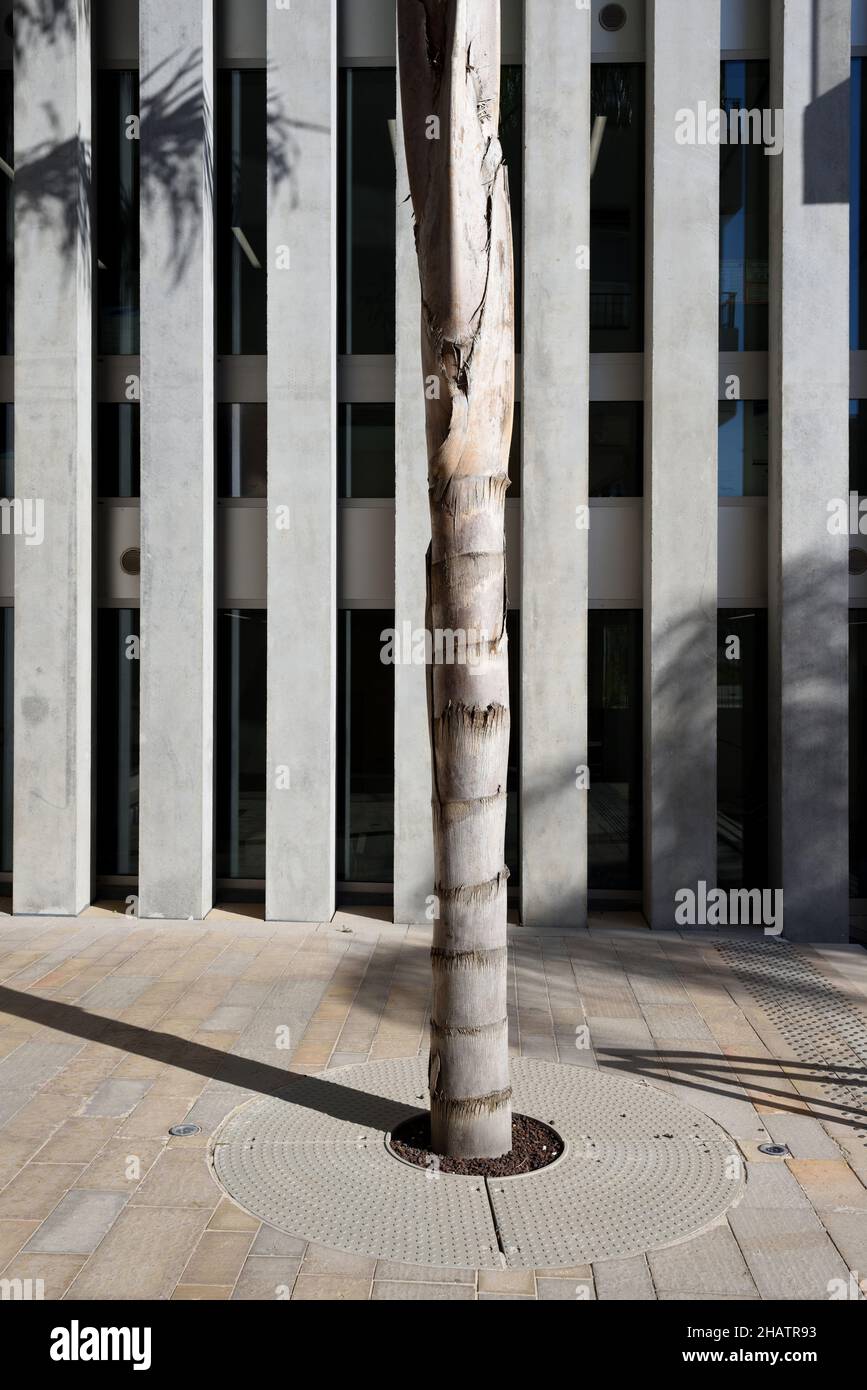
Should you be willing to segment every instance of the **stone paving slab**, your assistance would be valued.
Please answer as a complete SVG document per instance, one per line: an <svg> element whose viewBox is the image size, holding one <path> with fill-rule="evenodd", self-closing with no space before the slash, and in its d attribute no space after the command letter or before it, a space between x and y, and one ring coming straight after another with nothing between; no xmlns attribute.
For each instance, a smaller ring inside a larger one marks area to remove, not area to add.
<svg viewBox="0 0 867 1390"><path fill-rule="evenodd" d="M510 922L509 1010L513 1050L651 1083L705 1112L737 1139L748 1161L745 1197L720 1225L681 1245L569 1270L485 1271L378 1262L350 1268L342 1256L267 1227L223 1196L206 1171L206 1145L214 1129L236 1105L298 1069L309 1071L426 1051L429 929L391 924L383 912L340 912L332 924L271 923L235 910L213 913L206 922L141 922L102 909L76 919L0 918L0 1277L43 1279L45 1297L306 1300L584 1301L593 1298L826 1298L830 1282L867 1269L867 1151L863 1110L867 1028L867 953L861 947L796 947L762 940L748 930L647 932L637 914L592 914L589 931L531 932ZM168 1126L188 1117L203 1128L194 1140L168 1139ZM764 1159L757 1145L766 1140L789 1145L790 1159ZM575 1028L588 1020L592 1046L575 1049Z"/></svg>

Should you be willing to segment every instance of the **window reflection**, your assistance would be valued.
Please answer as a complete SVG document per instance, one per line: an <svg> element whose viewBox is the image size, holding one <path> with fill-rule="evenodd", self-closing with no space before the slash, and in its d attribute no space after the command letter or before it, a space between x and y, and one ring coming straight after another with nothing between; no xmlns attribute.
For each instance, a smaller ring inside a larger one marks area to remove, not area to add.
<svg viewBox="0 0 867 1390"><path fill-rule="evenodd" d="M639 64L594 64L592 69L591 132L590 352L637 352L643 348L644 268L644 172L645 162L644 67Z"/></svg>
<svg viewBox="0 0 867 1390"><path fill-rule="evenodd" d="M0 872L7 874L12 872L13 788L13 723L14 607L0 607Z"/></svg>
<svg viewBox="0 0 867 1390"><path fill-rule="evenodd" d="M395 264L396 174L395 157L396 77L394 68L342 69L339 93L340 168L339 205L339 351L343 353L393 353L395 349Z"/></svg>
<svg viewBox="0 0 867 1390"><path fill-rule="evenodd" d="M97 271L98 349L101 354L137 354L139 350L139 143L130 119L139 113L139 84L137 72L100 70L97 77L97 114L98 154L97 177Z"/></svg>
<svg viewBox="0 0 867 1390"><path fill-rule="evenodd" d="M759 610L720 610L718 617L717 810L717 885L723 888L767 887L768 863L768 796L767 611Z"/></svg>
<svg viewBox="0 0 867 1390"><path fill-rule="evenodd" d="M849 400L849 463L850 489L857 492L862 496L867 495L867 400Z"/></svg>
<svg viewBox="0 0 867 1390"><path fill-rule="evenodd" d="M267 497L267 406L263 403L222 403L217 406L217 495L222 498Z"/></svg>
<svg viewBox="0 0 867 1390"><path fill-rule="evenodd" d="M138 403L100 403L97 408L97 488L99 497L133 498L140 496L140 408Z"/></svg>
<svg viewBox="0 0 867 1390"><path fill-rule="evenodd" d="M720 351L768 351L769 172L770 160L761 144L722 144L720 148ZM765 110L770 106L768 61L735 61L721 63L721 108L727 113L734 109Z"/></svg>
<svg viewBox="0 0 867 1390"><path fill-rule="evenodd" d="M217 75L216 131L216 197L217 205L216 260L217 287L216 306L217 351L221 354L264 354L266 350L266 217L267 195L266 151L266 73L259 70L220 70Z"/></svg>
<svg viewBox="0 0 867 1390"><path fill-rule="evenodd" d="M638 889L642 882L642 615L640 610L589 610L588 681L588 738L590 781L588 812L588 886L592 889Z"/></svg>
<svg viewBox="0 0 867 1390"><path fill-rule="evenodd" d="M867 898L867 609L850 609L849 618L849 795L850 897Z"/></svg>
<svg viewBox="0 0 867 1390"><path fill-rule="evenodd" d="M768 403L764 401L742 401L720 401L718 413L718 496L743 497L768 495Z"/></svg>
<svg viewBox="0 0 867 1390"><path fill-rule="evenodd" d="M13 76L12 70L0 70L0 218L4 227L5 247L0 262L0 355L12 355L14 350L13 338L14 322L14 203Z"/></svg>
<svg viewBox="0 0 867 1390"><path fill-rule="evenodd" d="M136 875L138 871L139 813L139 694L140 662L138 658L139 609L99 609L97 619L96 728L95 752L96 774L96 872L105 875Z"/></svg>
<svg viewBox="0 0 867 1390"><path fill-rule="evenodd" d="M864 196L865 183L867 183L867 94L865 90L865 58L859 57L852 60L850 90L851 117L850 162L850 347L853 351L867 349L867 266L867 201Z"/></svg>
<svg viewBox="0 0 867 1390"><path fill-rule="evenodd" d="M339 494L340 498L393 498L395 494L395 404L343 403L338 408L338 462Z"/></svg>
<svg viewBox="0 0 867 1390"><path fill-rule="evenodd" d="M217 668L214 754L215 766L215 853L217 878L263 879L265 875L266 733L266 674L267 618L264 610L220 609L217 620L216 664Z"/></svg>
<svg viewBox="0 0 867 1390"><path fill-rule="evenodd" d="M339 882L389 884L393 881L394 801L394 665L381 662L382 632L394 626L394 612L389 610L342 610L338 617L338 702L337 869Z"/></svg>
<svg viewBox="0 0 867 1390"><path fill-rule="evenodd" d="M641 497L643 493L643 402L610 402L596 401L590 403L589 492L590 497Z"/></svg>

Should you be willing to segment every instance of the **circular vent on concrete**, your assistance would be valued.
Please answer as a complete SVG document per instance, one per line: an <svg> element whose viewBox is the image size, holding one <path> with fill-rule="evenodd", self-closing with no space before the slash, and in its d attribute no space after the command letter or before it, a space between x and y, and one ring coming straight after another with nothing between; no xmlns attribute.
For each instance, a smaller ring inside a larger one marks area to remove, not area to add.
<svg viewBox="0 0 867 1390"><path fill-rule="evenodd" d="M627 13L622 4L613 3L604 5L599 15L599 22L602 28L608 31L617 31L623 28L627 21Z"/></svg>
<svg viewBox="0 0 867 1390"><path fill-rule="evenodd" d="M120 565L123 571L129 575L140 575L140 547L129 547L121 554L120 561Z"/></svg>

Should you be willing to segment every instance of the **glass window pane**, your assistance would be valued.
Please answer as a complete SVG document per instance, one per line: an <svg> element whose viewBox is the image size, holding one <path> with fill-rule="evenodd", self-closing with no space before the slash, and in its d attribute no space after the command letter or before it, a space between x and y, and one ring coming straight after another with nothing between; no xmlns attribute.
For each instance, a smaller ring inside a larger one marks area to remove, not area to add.
<svg viewBox="0 0 867 1390"><path fill-rule="evenodd" d="M266 157L266 72L258 70L220 70L217 75L216 140L216 309L217 351L221 354L264 354L266 350L266 218L267 192Z"/></svg>
<svg viewBox="0 0 867 1390"><path fill-rule="evenodd" d="M867 349L867 265L867 202L864 191L867 184L867 103L865 91L865 58L854 58L851 67L850 210L850 347L853 351Z"/></svg>
<svg viewBox="0 0 867 1390"><path fill-rule="evenodd" d="M851 400L849 404L849 437L850 489L862 496L867 495L867 400Z"/></svg>
<svg viewBox="0 0 867 1390"><path fill-rule="evenodd" d="M591 140L590 352L635 352L643 349L644 269L644 179L645 157L644 68L642 64L594 64L592 69Z"/></svg>
<svg viewBox="0 0 867 1390"><path fill-rule="evenodd" d="M138 403L100 403L97 407L97 484L99 497L133 498L140 496L140 408Z"/></svg>
<svg viewBox="0 0 867 1390"><path fill-rule="evenodd" d="M5 234L5 249L0 261L0 355L12 355L14 350L13 336L14 322L14 186L13 182L14 160L13 119L13 75L11 70L0 71L0 162L0 212Z"/></svg>
<svg viewBox="0 0 867 1390"><path fill-rule="evenodd" d="M588 724L590 783L588 813L588 884L591 889L639 889L642 881L642 615L640 610L590 610L589 617L588 680Z"/></svg>
<svg viewBox="0 0 867 1390"><path fill-rule="evenodd" d="M339 494L340 498L393 498L395 494L395 404L368 404L346 403L338 406L338 462Z"/></svg>
<svg viewBox="0 0 867 1390"><path fill-rule="evenodd" d="M508 886L512 889L520 888L520 739L521 717L520 656L520 613L515 610L508 610L507 618L510 718L510 734L507 777L507 808L505 838L505 862L509 870Z"/></svg>
<svg viewBox="0 0 867 1390"><path fill-rule="evenodd" d="M850 897L867 899L867 609L851 609L849 615L849 749Z"/></svg>
<svg viewBox="0 0 867 1390"><path fill-rule="evenodd" d="M267 497L267 406L263 403L222 403L217 406L217 435L216 440L218 496L222 498Z"/></svg>
<svg viewBox="0 0 867 1390"><path fill-rule="evenodd" d="M515 309L515 343L517 352L521 352L522 324L522 278L521 269L523 261L522 214L523 182L523 68L518 65L504 65L501 70L500 115L499 136L508 173L513 242Z"/></svg>
<svg viewBox="0 0 867 1390"><path fill-rule="evenodd" d="M589 467L589 496L594 497L641 497L643 493L643 402L606 402L598 401L590 404Z"/></svg>
<svg viewBox="0 0 867 1390"><path fill-rule="evenodd" d="M394 626L394 613L389 610L343 610L338 617L338 698L337 873L340 882L391 884L393 877L394 805L394 665L380 660L385 639L381 634Z"/></svg>
<svg viewBox="0 0 867 1390"><path fill-rule="evenodd" d="M720 144L720 351L768 351L769 174L771 160L761 143ZM736 61L721 63L721 108L726 112L740 109L764 111L770 108L768 61Z"/></svg>
<svg viewBox="0 0 867 1390"><path fill-rule="evenodd" d="M342 69L339 94L339 328L340 353L393 353L395 349L395 266L396 172L395 161L396 77L395 68Z"/></svg>
<svg viewBox="0 0 867 1390"><path fill-rule="evenodd" d="M265 744L267 619L264 610L225 609L218 612L216 653L217 677L215 724L215 846L217 878L264 879L265 873L266 748Z"/></svg>
<svg viewBox="0 0 867 1390"><path fill-rule="evenodd" d="M14 479L14 404L3 402L0 406L0 496L7 499L13 499L15 490Z"/></svg>
<svg viewBox="0 0 867 1390"><path fill-rule="evenodd" d="M12 872L13 784L13 714L14 610L11 606L0 608L0 872L7 874Z"/></svg>
<svg viewBox="0 0 867 1390"><path fill-rule="evenodd" d="M718 496L744 497L768 495L768 403L764 401L721 401L718 410Z"/></svg>
<svg viewBox="0 0 867 1390"><path fill-rule="evenodd" d="M717 774L718 842L717 886L724 888L760 888L768 886L768 754L767 653L768 631L766 610L721 610L718 616L718 770Z"/></svg>
<svg viewBox="0 0 867 1390"><path fill-rule="evenodd" d="M129 117L139 114L138 74L133 71L100 71L97 75L97 271L98 349L101 354L138 354L139 344L139 139L130 138L133 132Z"/></svg>
<svg viewBox="0 0 867 1390"><path fill-rule="evenodd" d="M97 619L96 741L96 872L106 875L136 875L138 870L139 801L139 690L140 662L138 658L139 609L99 609Z"/></svg>

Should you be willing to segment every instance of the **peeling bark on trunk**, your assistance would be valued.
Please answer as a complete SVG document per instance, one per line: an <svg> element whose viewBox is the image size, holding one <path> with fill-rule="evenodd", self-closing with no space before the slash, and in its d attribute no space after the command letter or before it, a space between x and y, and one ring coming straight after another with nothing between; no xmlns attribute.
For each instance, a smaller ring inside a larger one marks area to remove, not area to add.
<svg viewBox="0 0 867 1390"><path fill-rule="evenodd" d="M452 1156L496 1157L511 1149L511 1095L508 1063L505 830L507 769L510 725L507 658L504 512L514 395L514 289L508 179L498 138L500 71L500 0L397 0L402 116L421 285L421 354L425 389L431 540L428 556L428 630L436 632L466 634L466 661L434 660L427 670L433 770L433 820L438 908L432 952L433 990L429 1070L433 1150Z"/></svg>

